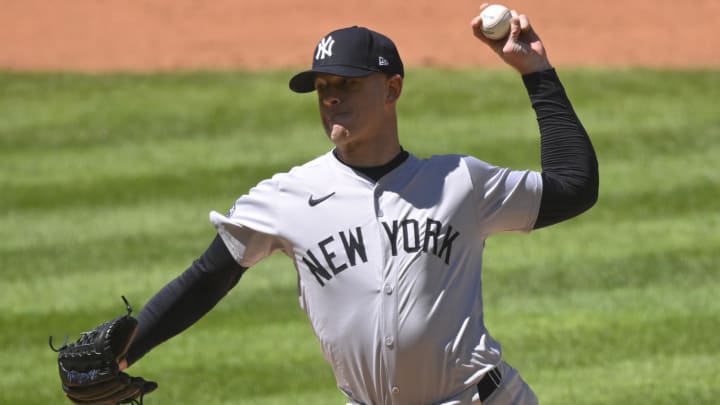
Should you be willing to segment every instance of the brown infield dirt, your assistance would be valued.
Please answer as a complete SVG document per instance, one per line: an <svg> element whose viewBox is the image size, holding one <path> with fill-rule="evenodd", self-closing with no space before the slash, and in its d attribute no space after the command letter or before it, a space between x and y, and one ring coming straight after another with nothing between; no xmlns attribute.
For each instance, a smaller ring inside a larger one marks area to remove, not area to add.
<svg viewBox="0 0 720 405"><path fill-rule="evenodd" d="M471 67L501 67L498 58L472 37L469 24L482 2L465 0L407 0L403 1L359 0L332 1L326 0L76 0L55 1L40 0L0 0L0 70L67 70L93 72L234 69L262 70L304 67L310 64L314 46L322 36L333 29L351 25L366 26L393 37L407 66ZM719 21L720 0L688 0L683 2L666 0L509 0L504 4L527 15L546 45L552 63L557 66L580 67L614 67L720 68L720 39L715 28Z"/></svg>

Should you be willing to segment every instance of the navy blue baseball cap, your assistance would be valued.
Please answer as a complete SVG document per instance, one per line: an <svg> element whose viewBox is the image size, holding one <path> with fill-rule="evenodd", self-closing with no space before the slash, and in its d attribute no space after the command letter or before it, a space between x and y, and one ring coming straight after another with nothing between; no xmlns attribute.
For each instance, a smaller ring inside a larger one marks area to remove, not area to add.
<svg viewBox="0 0 720 405"><path fill-rule="evenodd" d="M301 72L292 77L289 83L290 90L300 93L305 93L315 91L314 81L316 73L323 73L346 77L364 77L376 72L380 72L390 75L398 74L404 77L404 68L395 44L389 38L384 35L364 27L353 26L333 31L320 40L314 51L312 69Z"/></svg>

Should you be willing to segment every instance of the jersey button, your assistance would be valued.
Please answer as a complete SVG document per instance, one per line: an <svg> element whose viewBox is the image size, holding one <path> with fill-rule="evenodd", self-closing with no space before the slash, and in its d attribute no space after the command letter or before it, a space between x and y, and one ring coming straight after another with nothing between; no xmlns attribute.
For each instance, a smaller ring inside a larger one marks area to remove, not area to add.
<svg viewBox="0 0 720 405"><path fill-rule="evenodd" d="M391 393L394 395L398 395L400 392L400 390L398 386L393 386L391 389Z"/></svg>
<svg viewBox="0 0 720 405"><path fill-rule="evenodd" d="M394 341L393 337L386 337L384 341L385 345L388 347L392 347Z"/></svg>
<svg viewBox="0 0 720 405"><path fill-rule="evenodd" d="M390 295L391 295L393 291L393 287L389 284L385 284L384 286L384 290L385 294Z"/></svg>

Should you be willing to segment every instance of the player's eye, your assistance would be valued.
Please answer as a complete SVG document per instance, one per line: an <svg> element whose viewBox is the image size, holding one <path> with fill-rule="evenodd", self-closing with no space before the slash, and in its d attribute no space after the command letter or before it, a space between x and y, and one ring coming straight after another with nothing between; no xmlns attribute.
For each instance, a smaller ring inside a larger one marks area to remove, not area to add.
<svg viewBox="0 0 720 405"><path fill-rule="evenodd" d="M338 84L338 88L344 91L352 91L356 90L359 86L360 80L355 78L345 78L339 83Z"/></svg>
<svg viewBox="0 0 720 405"><path fill-rule="evenodd" d="M314 85L316 90L320 91L321 90L325 89L327 86L327 85L324 81L318 80L316 80Z"/></svg>

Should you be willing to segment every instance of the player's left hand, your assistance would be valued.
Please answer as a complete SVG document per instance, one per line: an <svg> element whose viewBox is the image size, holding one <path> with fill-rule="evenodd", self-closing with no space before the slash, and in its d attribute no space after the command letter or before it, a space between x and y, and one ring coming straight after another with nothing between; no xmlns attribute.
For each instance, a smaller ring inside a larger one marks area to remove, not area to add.
<svg viewBox="0 0 720 405"><path fill-rule="evenodd" d="M142 404L143 396L157 389L157 383L138 377L133 377L121 371L118 364L124 357L138 328L138 321L131 315L132 309L123 296L128 310L127 314L104 323L87 332L82 333L78 340L70 344L66 343L57 350L52 345L52 336L50 340L50 347L58 353L58 366L62 387L68 399L76 404L123 404L127 403Z"/></svg>
<svg viewBox="0 0 720 405"><path fill-rule="evenodd" d="M515 10L511 10L512 17L510 25L510 33L506 38L498 40L493 40L485 37L482 31L482 19L479 14L471 22L473 33L476 37L491 48L500 56L502 60L522 74L526 74L549 69L552 67L548 59L544 45L530 24L528 17L523 14L518 14ZM487 7L487 2L481 5L480 11Z"/></svg>

